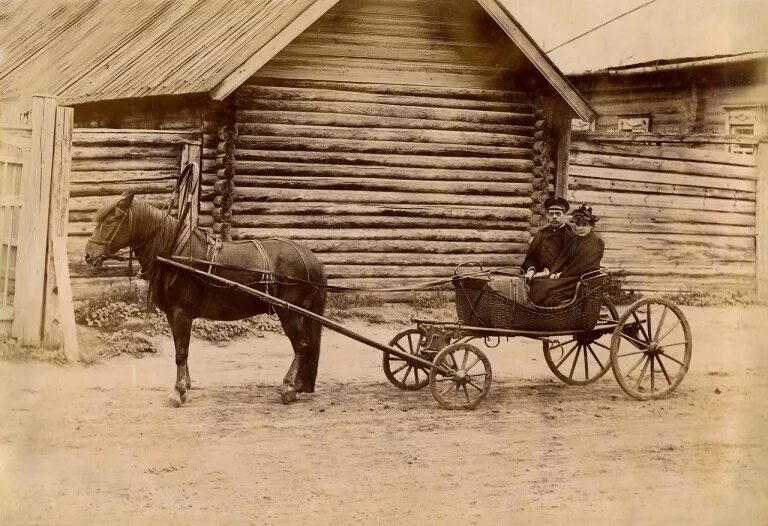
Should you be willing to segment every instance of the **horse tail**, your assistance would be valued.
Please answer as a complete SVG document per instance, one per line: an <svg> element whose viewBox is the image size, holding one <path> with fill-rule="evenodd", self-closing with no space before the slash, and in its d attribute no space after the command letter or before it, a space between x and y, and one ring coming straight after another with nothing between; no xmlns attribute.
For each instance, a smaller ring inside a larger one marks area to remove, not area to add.
<svg viewBox="0 0 768 526"><path fill-rule="evenodd" d="M297 372L302 381L302 391L309 393L314 393L320 354L322 326L318 321L308 318L303 319L305 335L308 337L309 344L305 349L305 355L303 360L301 370ZM326 288L317 287L314 291L310 304L309 309L316 314L323 315L326 303ZM322 283L325 284L325 278L323 275Z"/></svg>

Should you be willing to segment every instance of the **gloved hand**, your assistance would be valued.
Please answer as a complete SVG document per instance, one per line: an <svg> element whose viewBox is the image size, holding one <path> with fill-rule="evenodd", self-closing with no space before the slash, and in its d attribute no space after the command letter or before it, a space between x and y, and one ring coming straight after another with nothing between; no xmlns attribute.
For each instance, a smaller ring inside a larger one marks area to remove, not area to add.
<svg viewBox="0 0 768 526"><path fill-rule="evenodd" d="M548 269L544 269L543 271L535 273L533 276L533 278L545 278L549 277L550 273Z"/></svg>
<svg viewBox="0 0 768 526"><path fill-rule="evenodd" d="M561 273L554 273L549 276L549 279L557 279L559 278Z"/></svg>
<svg viewBox="0 0 768 526"><path fill-rule="evenodd" d="M528 280L529 280L534 277L535 271L533 268L530 268L525 274L525 279Z"/></svg>

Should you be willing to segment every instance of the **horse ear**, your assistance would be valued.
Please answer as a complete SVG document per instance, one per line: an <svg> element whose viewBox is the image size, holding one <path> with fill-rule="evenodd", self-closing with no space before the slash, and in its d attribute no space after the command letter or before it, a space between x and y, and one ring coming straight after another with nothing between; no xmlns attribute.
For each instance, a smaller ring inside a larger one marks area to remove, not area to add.
<svg viewBox="0 0 768 526"><path fill-rule="evenodd" d="M133 192L124 192L121 196L117 204L117 208L124 210L128 210L131 205L133 200L134 194Z"/></svg>

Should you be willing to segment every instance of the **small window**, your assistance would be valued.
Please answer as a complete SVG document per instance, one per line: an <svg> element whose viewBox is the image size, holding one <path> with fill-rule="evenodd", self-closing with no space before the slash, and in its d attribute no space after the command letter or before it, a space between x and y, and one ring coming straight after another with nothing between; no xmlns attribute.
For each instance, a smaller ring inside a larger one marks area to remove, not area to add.
<svg viewBox="0 0 768 526"><path fill-rule="evenodd" d="M571 119L571 129L574 131L595 131L595 121L590 122L580 119Z"/></svg>
<svg viewBox="0 0 768 526"><path fill-rule="evenodd" d="M618 130L622 132L640 133L649 132L650 130L650 117L646 116L619 116L618 121Z"/></svg>
<svg viewBox="0 0 768 526"><path fill-rule="evenodd" d="M757 134L757 130L760 120L760 110L756 108L734 108L727 111L727 116L726 131L728 135L745 136L753 136ZM744 155L755 155L755 145L751 144L737 144L729 144L729 152Z"/></svg>

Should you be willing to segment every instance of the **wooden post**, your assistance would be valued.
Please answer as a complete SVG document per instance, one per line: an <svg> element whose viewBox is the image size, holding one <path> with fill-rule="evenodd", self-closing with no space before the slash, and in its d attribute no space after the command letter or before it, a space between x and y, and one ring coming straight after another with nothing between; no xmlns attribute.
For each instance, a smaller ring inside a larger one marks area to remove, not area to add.
<svg viewBox="0 0 768 526"><path fill-rule="evenodd" d="M61 265L66 263L66 241L68 220L70 175L72 148L73 108L58 107L56 115L54 146L48 236L48 251L45 294L45 311L43 323L43 344L48 347L57 347L64 344L65 355L69 361L77 361L78 357L66 344L65 331L73 332L74 328L66 328L64 325L69 312L74 310L71 304L71 291L62 291L60 284ZM53 241L57 238L63 238L65 242L64 259L56 264L53 249ZM68 293L70 298L70 305L62 301ZM65 287L69 289L68 267Z"/></svg>
<svg viewBox="0 0 768 526"><path fill-rule="evenodd" d="M757 149L756 220L756 290L758 302L768 302L768 135L760 139Z"/></svg>
<svg viewBox="0 0 768 526"><path fill-rule="evenodd" d="M185 143L182 150L180 171L183 171L184 167L189 163L196 163L197 167L191 175L193 179L192 185L193 191L190 202L190 214L193 227L198 225L199 186L201 169L201 147L199 144ZM181 193L179 197L178 207L180 212L185 203L188 199L184 189L181 189Z"/></svg>
<svg viewBox="0 0 768 526"><path fill-rule="evenodd" d="M22 204L19 228L19 238L16 283L17 292L15 299L12 335L17 338L22 345L40 345L44 304L45 272L48 241L48 219L52 171L54 134L56 113L56 98L51 96L37 95L33 97L32 113L30 119L32 126L32 137L29 161L25 163L22 179Z"/></svg>
<svg viewBox="0 0 768 526"><path fill-rule="evenodd" d="M567 199L569 166L569 157L571 142L571 109L564 105L558 104L554 112L553 119L553 133L556 139L557 149L555 153L556 159L555 194L556 195Z"/></svg>

